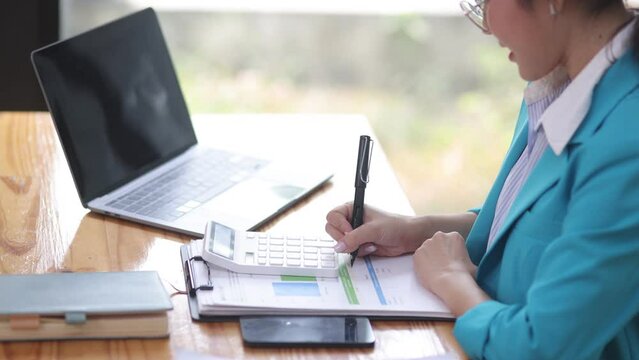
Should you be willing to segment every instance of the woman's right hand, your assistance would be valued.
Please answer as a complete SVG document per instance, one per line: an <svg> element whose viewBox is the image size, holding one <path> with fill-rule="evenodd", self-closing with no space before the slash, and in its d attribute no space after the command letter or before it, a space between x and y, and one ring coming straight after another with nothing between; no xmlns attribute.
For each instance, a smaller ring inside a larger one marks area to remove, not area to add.
<svg viewBox="0 0 639 360"><path fill-rule="evenodd" d="M353 231L350 223L353 203L349 202L335 208L326 215L327 223L325 227L326 232L338 242L334 249L338 252L351 252L359 248L358 256L364 256L372 254L383 256L394 256L413 252L420 246L424 239L416 238L410 234L415 232L410 230L410 221L411 217L388 213L369 206L365 206L363 224Z"/></svg>

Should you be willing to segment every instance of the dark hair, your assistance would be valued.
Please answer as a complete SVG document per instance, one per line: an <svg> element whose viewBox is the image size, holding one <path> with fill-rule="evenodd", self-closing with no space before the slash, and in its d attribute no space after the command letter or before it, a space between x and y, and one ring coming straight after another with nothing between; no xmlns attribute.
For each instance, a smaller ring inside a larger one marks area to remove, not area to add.
<svg viewBox="0 0 639 360"><path fill-rule="evenodd" d="M625 6L625 0L582 0L582 3L585 7L587 11L591 14L595 15L600 13L614 5L618 5ZM633 32L630 41L630 45L634 53L635 58L639 60L639 20L634 25ZM637 12L633 10L627 10L632 12L633 16L637 17Z"/></svg>
<svg viewBox="0 0 639 360"><path fill-rule="evenodd" d="M586 11L593 15L597 15L610 7L616 5L624 6L625 0L580 0ZM639 20L635 22L631 40L631 47L637 60L639 60ZM533 0L519 0L522 5L527 8L531 8ZM635 18L639 15L639 10L630 10Z"/></svg>

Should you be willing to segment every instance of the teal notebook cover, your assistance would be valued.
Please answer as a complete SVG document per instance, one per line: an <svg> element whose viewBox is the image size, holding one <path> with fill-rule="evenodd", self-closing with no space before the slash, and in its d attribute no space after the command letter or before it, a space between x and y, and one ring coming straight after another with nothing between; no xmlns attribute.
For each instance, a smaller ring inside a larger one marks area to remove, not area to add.
<svg viewBox="0 0 639 360"><path fill-rule="evenodd" d="M152 270L135 272L102 272L80 273L53 273L26 275L0 275L0 315L32 314L37 315L62 315L73 314L81 318L83 314L137 314L166 311L172 309L172 303L157 273Z"/></svg>
<svg viewBox="0 0 639 360"><path fill-rule="evenodd" d="M0 275L0 341L20 341L70 339L138 338L155 338L168 336L169 330L167 311L172 309L172 303L157 273L152 271L135 272L52 273L34 275Z"/></svg>

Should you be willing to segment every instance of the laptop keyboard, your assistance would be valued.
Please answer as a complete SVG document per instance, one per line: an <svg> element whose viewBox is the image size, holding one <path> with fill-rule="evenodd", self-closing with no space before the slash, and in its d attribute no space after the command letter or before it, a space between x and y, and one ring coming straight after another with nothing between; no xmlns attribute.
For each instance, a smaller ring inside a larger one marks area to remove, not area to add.
<svg viewBox="0 0 639 360"><path fill-rule="evenodd" d="M241 156L235 156L229 153L217 150L208 150L198 156L151 181L107 204L114 208L167 221L172 221L177 219L201 205L232 186L248 177L267 163L262 160Z"/></svg>

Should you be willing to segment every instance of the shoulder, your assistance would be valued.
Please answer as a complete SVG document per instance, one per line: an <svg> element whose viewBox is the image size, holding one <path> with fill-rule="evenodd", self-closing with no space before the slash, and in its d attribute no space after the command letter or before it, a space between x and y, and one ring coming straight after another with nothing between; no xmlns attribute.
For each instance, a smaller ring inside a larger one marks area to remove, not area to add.
<svg viewBox="0 0 639 360"><path fill-rule="evenodd" d="M637 86L622 97L618 101L595 131L594 135L595 139L599 136L610 136L612 132L616 132L625 129L636 129L639 125L639 83Z"/></svg>
<svg viewBox="0 0 639 360"><path fill-rule="evenodd" d="M595 176L600 176L607 172L623 176L639 177L639 126L639 87L637 87L621 98L600 123L593 129L589 136L569 150L569 159L576 177L576 183L587 181Z"/></svg>
<svg viewBox="0 0 639 360"><path fill-rule="evenodd" d="M603 148L613 151L617 149L621 150L638 141L639 135L639 60L629 51L613 64L599 81L593 90L590 108L582 124L571 141L576 147L588 153L597 152ZM639 146L631 146L628 150L639 150Z"/></svg>
<svg viewBox="0 0 639 360"><path fill-rule="evenodd" d="M611 110L605 118L593 132L591 139L583 144L588 148L596 148L600 147L615 148L625 145L633 145L632 148L639 151L639 86L637 86L623 97L619 101Z"/></svg>
<svg viewBox="0 0 639 360"><path fill-rule="evenodd" d="M591 131L585 133L592 133L592 141L607 141L609 137L634 137L639 136L637 133L629 134L627 130L636 130L639 126L639 71L639 60L629 51L611 66L596 86L593 92L591 106L587 120L593 124L588 124L584 127L591 127Z"/></svg>

